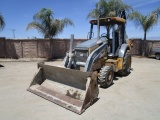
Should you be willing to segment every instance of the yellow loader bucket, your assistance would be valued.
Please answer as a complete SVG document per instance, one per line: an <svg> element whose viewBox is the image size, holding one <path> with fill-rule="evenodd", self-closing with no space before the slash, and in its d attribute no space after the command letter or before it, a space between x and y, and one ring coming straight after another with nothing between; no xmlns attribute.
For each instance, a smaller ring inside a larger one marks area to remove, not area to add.
<svg viewBox="0 0 160 120"><path fill-rule="evenodd" d="M42 63L38 63L38 71L35 75L28 89L27 90L46 99L55 103L63 107L79 114L81 114L88 107L89 107L98 96L99 90L98 92L97 77L97 73L95 72L92 73L88 72L84 72L77 70L70 69L59 67L47 65L45 65Z"/></svg>

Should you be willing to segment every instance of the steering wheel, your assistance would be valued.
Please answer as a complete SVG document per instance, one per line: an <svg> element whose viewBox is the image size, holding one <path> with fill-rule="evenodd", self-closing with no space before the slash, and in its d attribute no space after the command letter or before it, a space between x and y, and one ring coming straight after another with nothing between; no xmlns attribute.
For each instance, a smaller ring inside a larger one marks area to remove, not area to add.
<svg viewBox="0 0 160 120"><path fill-rule="evenodd" d="M106 33L102 33L101 36L102 37L107 37L107 34Z"/></svg>

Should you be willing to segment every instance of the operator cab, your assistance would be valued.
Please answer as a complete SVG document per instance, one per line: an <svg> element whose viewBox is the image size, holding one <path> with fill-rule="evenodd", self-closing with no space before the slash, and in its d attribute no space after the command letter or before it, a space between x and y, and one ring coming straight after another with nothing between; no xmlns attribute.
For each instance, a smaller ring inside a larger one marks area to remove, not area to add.
<svg viewBox="0 0 160 120"><path fill-rule="evenodd" d="M94 26L97 26L97 40L98 40L104 37L107 38L108 46L108 56L111 57L116 57L118 55L117 52L118 48L124 43L126 43L125 38L125 26L126 20L122 18L118 17L107 17L105 18L99 18L99 20L91 20L90 23L91 25L89 35L89 39L93 39L92 38L94 34Z"/></svg>

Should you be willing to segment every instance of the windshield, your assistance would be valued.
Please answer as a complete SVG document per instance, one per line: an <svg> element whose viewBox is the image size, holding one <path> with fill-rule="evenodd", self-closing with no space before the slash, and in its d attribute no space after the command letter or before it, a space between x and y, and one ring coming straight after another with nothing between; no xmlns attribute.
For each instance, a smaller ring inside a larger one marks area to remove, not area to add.
<svg viewBox="0 0 160 120"><path fill-rule="evenodd" d="M100 27L99 31L100 29L99 34L100 36L98 37L105 37L109 38L107 39L112 38L112 33L113 25L111 26L100 26ZM98 29L97 25L95 25L91 24L91 28L89 34L90 38L89 36L90 40L92 38L96 38L98 35L98 31L97 33ZM118 26L117 24L116 28Z"/></svg>

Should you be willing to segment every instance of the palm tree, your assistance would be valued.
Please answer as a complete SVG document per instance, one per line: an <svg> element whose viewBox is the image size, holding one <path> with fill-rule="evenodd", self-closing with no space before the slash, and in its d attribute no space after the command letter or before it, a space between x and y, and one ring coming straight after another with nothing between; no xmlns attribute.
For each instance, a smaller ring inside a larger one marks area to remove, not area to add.
<svg viewBox="0 0 160 120"><path fill-rule="evenodd" d="M147 33L158 23L158 19L160 12L160 7L158 7L158 8L154 10L150 13L148 15L144 15L141 13L136 11L131 13L130 15L129 13L128 19L133 21L135 24L135 26L143 30L144 34L144 36L143 41L144 39L142 50L142 55L145 56L146 54L146 41Z"/></svg>
<svg viewBox="0 0 160 120"><path fill-rule="evenodd" d="M91 10L87 16L87 18L98 18L101 14L101 17L113 16L112 17L118 16L120 10L124 10L128 13L131 13L129 12L133 10L133 9L132 7L122 2L124 1L121 0L99 0L96 4L95 9Z"/></svg>
<svg viewBox="0 0 160 120"><path fill-rule="evenodd" d="M45 37L43 38L48 38L50 39L54 37L58 34L62 32L65 26L66 28L69 25L73 26L74 25L72 21L68 18L60 19L62 20L58 19L55 19L53 16L54 13L53 13L51 9L47 9L43 8L33 16L33 22L29 23L27 26L26 30L32 29L36 29Z"/></svg>
<svg viewBox="0 0 160 120"><path fill-rule="evenodd" d="M0 12L0 31L2 31L4 29L5 25L4 18Z"/></svg>

